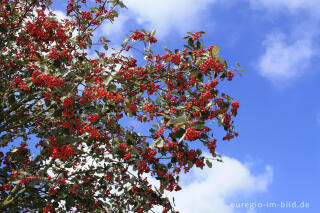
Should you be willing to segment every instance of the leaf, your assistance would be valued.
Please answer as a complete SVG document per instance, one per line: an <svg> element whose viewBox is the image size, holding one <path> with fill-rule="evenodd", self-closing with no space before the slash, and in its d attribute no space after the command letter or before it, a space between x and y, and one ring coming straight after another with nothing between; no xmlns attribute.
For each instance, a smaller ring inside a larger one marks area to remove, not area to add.
<svg viewBox="0 0 320 213"><path fill-rule="evenodd" d="M164 141L161 137L160 143L159 141L156 145L156 147L161 148L164 146Z"/></svg>
<svg viewBox="0 0 320 213"><path fill-rule="evenodd" d="M97 7L92 7L88 10L95 12L98 12L99 11Z"/></svg>
<svg viewBox="0 0 320 213"><path fill-rule="evenodd" d="M161 104L161 97L158 97L156 100L156 104L159 105Z"/></svg>
<svg viewBox="0 0 320 213"><path fill-rule="evenodd" d="M10 95L8 99L9 104L11 104L11 105L15 104L16 100L15 101L15 96L14 95Z"/></svg>
<svg viewBox="0 0 320 213"><path fill-rule="evenodd" d="M9 151L12 153L14 153L18 151L18 149L19 148L15 147Z"/></svg>
<svg viewBox="0 0 320 213"><path fill-rule="evenodd" d="M156 31L154 28L153 30L152 30L150 35L153 36L155 35Z"/></svg>
<svg viewBox="0 0 320 213"><path fill-rule="evenodd" d="M173 137L176 138L180 138L184 135L185 131L186 130L181 128L179 129L175 132Z"/></svg>
<svg viewBox="0 0 320 213"><path fill-rule="evenodd" d="M127 38L123 41L123 45L126 45L130 40L131 39Z"/></svg>
<svg viewBox="0 0 320 213"><path fill-rule="evenodd" d="M164 50L168 51L167 52L171 53L173 52L166 47L167 46L162 46Z"/></svg>
<svg viewBox="0 0 320 213"><path fill-rule="evenodd" d="M4 33L7 32L7 27L4 26L4 24L0 24L0 32Z"/></svg>
<svg viewBox="0 0 320 213"><path fill-rule="evenodd" d="M215 56L219 53L220 49L217 45L215 46L214 46L211 52L213 57L214 56Z"/></svg>
<svg viewBox="0 0 320 213"><path fill-rule="evenodd" d="M187 122L187 118L182 116L180 117L179 117L174 120L174 124L175 126L179 126L185 124Z"/></svg>
<svg viewBox="0 0 320 213"><path fill-rule="evenodd" d="M158 148L162 148L164 145L164 140L160 137L158 138L152 143L151 148L158 147Z"/></svg>
<svg viewBox="0 0 320 213"><path fill-rule="evenodd" d="M66 210L69 211L70 211L74 204L74 199L72 195L68 195L66 199Z"/></svg>
<svg viewBox="0 0 320 213"><path fill-rule="evenodd" d="M200 58L198 58L195 63L196 66L198 66L204 62L204 60Z"/></svg>
<svg viewBox="0 0 320 213"><path fill-rule="evenodd" d="M148 34L146 30L144 29L141 30L144 34Z"/></svg>
<svg viewBox="0 0 320 213"><path fill-rule="evenodd" d="M233 110L235 111L232 111L232 115L235 116L237 115L237 110Z"/></svg>
<svg viewBox="0 0 320 213"><path fill-rule="evenodd" d="M111 81L113 80L113 76L111 75L108 76L108 77L103 80L103 83L106 85L104 86L108 86Z"/></svg>
<svg viewBox="0 0 320 213"><path fill-rule="evenodd" d="M220 95L229 101L232 101L233 99L233 98L229 96L224 93L223 93Z"/></svg>
<svg viewBox="0 0 320 213"><path fill-rule="evenodd" d="M216 117L218 118L219 126L221 126L224 122L224 115L222 114L220 114Z"/></svg>
<svg viewBox="0 0 320 213"><path fill-rule="evenodd" d="M9 181L9 183L14 184L16 185L20 183L20 180L18 179L14 179L16 180Z"/></svg>
<svg viewBox="0 0 320 213"><path fill-rule="evenodd" d="M209 168L212 168L212 162L208 160L206 160L206 163Z"/></svg>
<svg viewBox="0 0 320 213"><path fill-rule="evenodd" d="M127 9L126 5L121 1L118 1L118 5L122 8L126 8Z"/></svg>
<svg viewBox="0 0 320 213"><path fill-rule="evenodd" d="M120 16L119 15L117 11L113 10L112 11L113 15L116 17Z"/></svg>
<svg viewBox="0 0 320 213"><path fill-rule="evenodd" d="M196 48L198 51L201 47L201 44L199 40L197 40L196 44Z"/></svg>
<svg viewBox="0 0 320 213"><path fill-rule="evenodd" d="M192 38L190 37L188 40L188 44L189 46L194 48L194 43Z"/></svg>
<svg viewBox="0 0 320 213"><path fill-rule="evenodd" d="M193 124L194 129L200 131L201 129L202 131L205 126L205 122L203 121L199 121Z"/></svg>

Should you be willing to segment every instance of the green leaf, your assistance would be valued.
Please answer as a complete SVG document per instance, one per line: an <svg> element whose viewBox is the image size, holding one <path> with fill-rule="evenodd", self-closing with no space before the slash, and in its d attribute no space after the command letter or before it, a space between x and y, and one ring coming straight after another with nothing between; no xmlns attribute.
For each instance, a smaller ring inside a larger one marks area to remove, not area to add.
<svg viewBox="0 0 320 213"><path fill-rule="evenodd" d="M8 99L9 104L11 104L11 105L15 104L16 100L15 101L15 96L14 95L10 95Z"/></svg>
<svg viewBox="0 0 320 213"><path fill-rule="evenodd" d="M179 129L175 132L173 137L176 138L180 138L184 135L185 131L186 130L181 128Z"/></svg>
<svg viewBox="0 0 320 213"><path fill-rule="evenodd" d="M196 44L196 48L198 51L201 47L201 44L199 40L197 40Z"/></svg>
<svg viewBox="0 0 320 213"><path fill-rule="evenodd" d="M128 38L126 38L123 42L124 46L125 45L131 40Z"/></svg>
<svg viewBox="0 0 320 213"><path fill-rule="evenodd" d="M200 131L201 129L202 131L205 126L205 122L203 121L199 121L193 124L194 129Z"/></svg>
<svg viewBox="0 0 320 213"><path fill-rule="evenodd" d="M182 116L180 117L179 117L174 120L174 124L175 126L179 126L185 124L187 122L187 118Z"/></svg>
<svg viewBox="0 0 320 213"><path fill-rule="evenodd" d="M122 8L126 8L127 10L127 8L123 2L122 1L118 1L118 5Z"/></svg>
<svg viewBox="0 0 320 213"><path fill-rule="evenodd" d="M99 11L97 7L92 7L91 6L90 11L97 12Z"/></svg>
<svg viewBox="0 0 320 213"><path fill-rule="evenodd" d="M19 179L15 179L11 181L9 181L9 183L14 184L16 185L20 183L20 180Z"/></svg>
<svg viewBox="0 0 320 213"><path fill-rule="evenodd" d="M14 153L18 151L18 149L19 148L15 147L9 151L12 153Z"/></svg>
<svg viewBox="0 0 320 213"><path fill-rule="evenodd" d="M108 76L108 77L103 80L103 83L106 85L104 86L108 86L111 81L113 80L113 76L111 75Z"/></svg>
<svg viewBox="0 0 320 213"><path fill-rule="evenodd" d="M198 66L204 62L204 60L200 58L197 58L196 62L195 63L196 66Z"/></svg>
<svg viewBox="0 0 320 213"><path fill-rule="evenodd" d="M206 163L209 168L212 168L212 162L208 160L206 160Z"/></svg>
<svg viewBox="0 0 320 213"><path fill-rule="evenodd" d="M214 56L215 56L219 53L220 49L217 45L215 46L214 46L211 52L213 57Z"/></svg>
<svg viewBox="0 0 320 213"><path fill-rule="evenodd" d="M220 95L229 101L232 101L233 99L233 98L223 93Z"/></svg>
<svg viewBox="0 0 320 213"><path fill-rule="evenodd" d="M219 126L221 126L224 122L224 115L222 114L220 114L216 117L218 118Z"/></svg>
<svg viewBox="0 0 320 213"><path fill-rule="evenodd" d="M144 34L148 34L146 30L144 29L141 30Z"/></svg>
<svg viewBox="0 0 320 213"><path fill-rule="evenodd" d="M188 44L189 46L194 48L194 42L192 38L190 37L188 40Z"/></svg>
<svg viewBox="0 0 320 213"><path fill-rule="evenodd" d="M159 105L161 104L161 97L158 97L156 100L156 104Z"/></svg>
<svg viewBox="0 0 320 213"><path fill-rule="evenodd" d="M151 148L158 147L158 148L162 148L164 145L164 140L160 137L155 140L154 141L151 146Z"/></svg>
<svg viewBox="0 0 320 213"><path fill-rule="evenodd" d="M200 155L202 154L202 150L201 149L197 149L196 151L197 155L201 156Z"/></svg>
<svg viewBox="0 0 320 213"><path fill-rule="evenodd" d="M154 28L151 32L151 36L154 36L156 32L156 30Z"/></svg>
<svg viewBox="0 0 320 213"><path fill-rule="evenodd" d="M173 52L166 47L167 46L162 46L164 50L165 50L169 53L171 53Z"/></svg>
<svg viewBox="0 0 320 213"><path fill-rule="evenodd" d="M113 10L112 9L112 13L113 13L115 17L118 17L119 15L117 11Z"/></svg>
<svg viewBox="0 0 320 213"><path fill-rule="evenodd" d="M5 24L0 24L0 32L4 33L8 31L7 29L8 28L3 25Z"/></svg>
<svg viewBox="0 0 320 213"><path fill-rule="evenodd" d="M68 195L66 199L66 210L69 211L70 211L74 204L74 199L72 195Z"/></svg>
<svg viewBox="0 0 320 213"><path fill-rule="evenodd" d="M156 147L161 148L164 146L164 141L161 137L161 139L156 145Z"/></svg>

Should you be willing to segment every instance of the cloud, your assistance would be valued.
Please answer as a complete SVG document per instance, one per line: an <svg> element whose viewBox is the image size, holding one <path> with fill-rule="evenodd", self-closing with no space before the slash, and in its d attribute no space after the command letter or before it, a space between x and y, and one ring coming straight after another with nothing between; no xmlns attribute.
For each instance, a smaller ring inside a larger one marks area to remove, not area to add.
<svg viewBox="0 0 320 213"><path fill-rule="evenodd" d="M121 30L123 29L123 25L128 21L134 21L140 25L146 26L147 30L157 29L157 37L162 37L172 32L177 32L196 31L200 29L204 22L208 23L208 20L204 21L202 20L205 16L206 13L203 12L209 5L224 0L165 0L159 1L153 0L126 0L125 3L129 9L128 11L124 11L128 17L124 18L126 16L120 16L120 20L117 24L122 26L116 26L116 29ZM112 28L111 25L110 27L106 27L106 29ZM126 19L129 17L131 19Z"/></svg>
<svg viewBox="0 0 320 213"><path fill-rule="evenodd" d="M320 5L319 0L249 0L250 4L250 6L254 9L266 9L270 11L283 11L292 13L296 13L300 11L307 11L313 15L316 16L320 17Z"/></svg>
<svg viewBox="0 0 320 213"><path fill-rule="evenodd" d="M248 0L252 9L266 10L272 18L275 13L284 13L287 15L299 15L299 19L292 19L292 28L290 29L290 33L286 34L280 32L275 32L268 34L262 44L264 51L258 60L256 68L260 74L274 83L278 87L284 87L293 80L297 79L307 72L313 71L309 69L309 67L314 56L319 56L318 38L320 34L319 26L320 12L320 7L319 0Z"/></svg>
<svg viewBox="0 0 320 213"><path fill-rule="evenodd" d="M289 38L288 36L282 33L272 33L267 36L263 43L265 50L261 57L259 58L257 68L262 76L266 77L273 82L277 84L281 83L285 83L298 77L306 72L312 58L316 54L316 50L313 46L312 39L308 38L301 38L295 39L293 43L288 42Z"/></svg>
<svg viewBox="0 0 320 213"><path fill-rule="evenodd" d="M126 15L122 13L123 14L120 14L118 18L117 17L113 23L109 22L104 22L101 27L102 27L102 31L105 35L109 36L114 35L122 35L124 31L125 24L128 20L130 18ZM126 33L128 33L127 31Z"/></svg>
<svg viewBox="0 0 320 213"><path fill-rule="evenodd" d="M223 156L223 163L214 163L211 169L206 167L202 170L195 168L188 173L180 175L182 190L178 192L169 192L165 195L170 198L171 202L175 197L175 209L184 213L206 213L210 212L229 213L236 213L238 208L232 208L231 203L234 202L239 202L239 197L243 198L250 197L256 193L266 192L273 179L273 171L271 166L267 165L262 173L255 175L250 169L251 162L247 163L240 162L239 160L225 156ZM107 162L99 161L94 161L91 157L87 157L84 165L82 165L75 170L71 169L66 169L72 173L81 170L83 171L91 167L97 168L102 166ZM147 178L150 184L159 189L159 182L148 174L144 174L143 177ZM155 212L161 212L163 208L157 207L152 209ZM53 177L57 176L49 168L48 173ZM137 174L130 167L129 170L132 174ZM83 151L90 152L90 149L86 147ZM248 209L247 213L253 213L255 212ZM97 176L101 177L102 173L96 173ZM206 157L210 157L208 154Z"/></svg>
<svg viewBox="0 0 320 213"><path fill-rule="evenodd" d="M232 198L237 198L240 196L250 196L255 193L267 191L268 187L271 183L273 178L273 172L271 166L266 166L265 170L262 174L256 175L252 174L248 165L235 159L224 156L223 159L224 163L215 163L213 168L205 168L204 170L196 169L192 170L189 174L181 176L182 186L182 190L169 195L169 197L175 196L176 210L186 213L191 213L195 212L200 213L216 212L227 213L233 213L237 210L231 207Z"/></svg>
<svg viewBox="0 0 320 213"><path fill-rule="evenodd" d="M60 21L68 18L65 14L65 13L59 10L53 10L55 11L51 11L56 15L56 18Z"/></svg>

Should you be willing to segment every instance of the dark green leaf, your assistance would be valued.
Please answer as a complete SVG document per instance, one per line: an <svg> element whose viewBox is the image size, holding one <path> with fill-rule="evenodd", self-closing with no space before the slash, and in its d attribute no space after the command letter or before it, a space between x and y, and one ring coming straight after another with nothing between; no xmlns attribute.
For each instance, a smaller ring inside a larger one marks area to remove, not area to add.
<svg viewBox="0 0 320 213"><path fill-rule="evenodd" d="M205 122L203 121L199 121L194 124L193 125L193 126L195 130L199 130L200 131L201 129L202 131L205 126Z"/></svg>
<svg viewBox="0 0 320 213"><path fill-rule="evenodd" d="M220 95L229 101L232 101L233 99L233 98L223 93Z"/></svg>
<svg viewBox="0 0 320 213"><path fill-rule="evenodd" d="M66 210L69 211L70 211L74 204L74 199L72 195L70 194L69 194L66 199Z"/></svg>
<svg viewBox="0 0 320 213"><path fill-rule="evenodd" d="M188 45L193 48L194 48L194 42L192 38L190 37L188 40Z"/></svg>
<svg viewBox="0 0 320 213"><path fill-rule="evenodd" d="M184 135L185 131L186 130L181 128L179 129L175 132L173 137L176 138L180 138Z"/></svg>
<svg viewBox="0 0 320 213"><path fill-rule="evenodd" d="M209 168L212 168L212 162L208 160L206 160L206 163Z"/></svg>
<svg viewBox="0 0 320 213"><path fill-rule="evenodd" d="M179 117L174 120L174 124L175 126L179 126L185 124L187 122L187 118L182 116L180 117Z"/></svg>

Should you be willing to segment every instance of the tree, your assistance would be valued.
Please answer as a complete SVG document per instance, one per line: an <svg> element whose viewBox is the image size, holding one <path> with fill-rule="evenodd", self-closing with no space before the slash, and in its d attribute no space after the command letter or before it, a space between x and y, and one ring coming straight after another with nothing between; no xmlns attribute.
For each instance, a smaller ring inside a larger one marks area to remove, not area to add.
<svg viewBox="0 0 320 213"><path fill-rule="evenodd" d="M117 9L126 7L120 0L96 0L94 7L87 9L85 0L69 0L66 10L68 19L58 20L50 10L50 0L1 0L0 7L0 142L1 146L0 159L0 212L66 212L70 211L93 212L146 212L157 206L163 206L164 212L175 211L173 204L164 196L165 192L182 189L179 185L179 172L187 172L194 166L202 168L207 164L210 168L214 159L221 159L215 152L217 139L212 136L208 122L217 120L227 133L223 140L229 140L238 135L234 130L232 117L236 116L239 103L218 90L218 85L225 80L231 81L237 69L229 68L225 60L218 56L219 49L216 45L205 48L201 43L201 37L205 32L191 33L184 38L187 42L184 50L167 51L165 55L154 54L150 46L157 42L154 31L150 32L134 30L124 41L119 51L108 51L108 40L102 36L97 43L92 42L93 33L103 21L112 21L118 16ZM144 44L143 54L146 62L144 66L137 66L137 59L121 54L139 43ZM120 123L129 117L149 128L150 135L140 135L131 128ZM87 53L95 44L104 45L106 52L97 51L94 59L88 57ZM201 150L209 150L213 159L206 159ZM201 144L202 149L195 150L189 147L193 143ZM159 183L158 187L149 183L151 177Z"/></svg>

